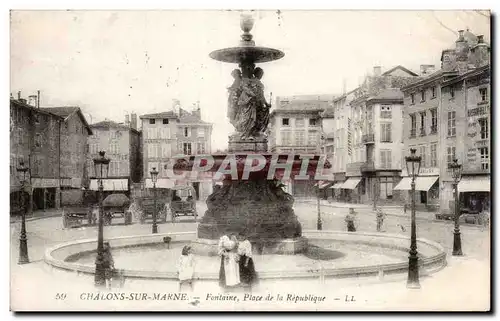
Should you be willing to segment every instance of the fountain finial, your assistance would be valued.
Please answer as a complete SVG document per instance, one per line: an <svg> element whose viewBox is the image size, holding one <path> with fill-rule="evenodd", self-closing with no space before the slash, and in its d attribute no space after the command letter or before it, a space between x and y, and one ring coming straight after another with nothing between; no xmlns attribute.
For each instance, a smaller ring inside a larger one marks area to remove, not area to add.
<svg viewBox="0 0 500 321"><path fill-rule="evenodd" d="M243 46L255 46L255 42L252 40L253 36L250 33L254 25L254 20L253 16L249 13L242 13L240 17L240 26L243 32L244 32L241 36L242 41L240 41L240 45Z"/></svg>

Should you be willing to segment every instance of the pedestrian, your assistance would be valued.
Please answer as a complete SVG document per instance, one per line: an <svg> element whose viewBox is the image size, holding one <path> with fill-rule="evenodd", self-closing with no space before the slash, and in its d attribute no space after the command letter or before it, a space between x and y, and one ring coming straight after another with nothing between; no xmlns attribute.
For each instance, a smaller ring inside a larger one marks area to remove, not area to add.
<svg viewBox="0 0 500 321"><path fill-rule="evenodd" d="M179 259L177 265L178 276L179 282L179 292L183 292L186 289L191 292L193 291L193 280L195 265L195 261L194 256L192 252L192 248L186 244L183 248Z"/></svg>
<svg viewBox="0 0 500 321"><path fill-rule="evenodd" d="M489 210L486 209L481 212L481 231L484 231L489 229L489 223L490 219L489 214L490 216Z"/></svg>
<svg viewBox="0 0 500 321"><path fill-rule="evenodd" d="M103 245L104 249L103 254L103 264L105 273L106 287L107 289L111 289L112 285L113 277L115 273L114 260L111 252L111 248L109 242L104 242Z"/></svg>
<svg viewBox="0 0 500 321"><path fill-rule="evenodd" d="M220 287L224 289L228 289L233 288L239 285L240 281L239 267L238 262L239 260L237 251L238 243L236 237L233 233L230 237L223 235L219 240L218 246L219 250L218 254L220 255L221 259L220 269L219 274L219 283Z"/></svg>
<svg viewBox="0 0 500 321"><path fill-rule="evenodd" d="M377 228L377 232L380 232L382 228L385 217L385 214L379 207L376 211Z"/></svg>
<svg viewBox="0 0 500 321"><path fill-rule="evenodd" d="M356 232L355 219L355 213L353 208L349 208L349 213L346 215L345 220L347 227L347 231L350 232Z"/></svg>
<svg viewBox="0 0 500 321"><path fill-rule="evenodd" d="M240 282L243 287L249 292L251 291L252 287L257 281L257 276L252 256L252 246L250 242L247 238L245 234L239 233L238 237L239 245L238 243L239 266Z"/></svg>

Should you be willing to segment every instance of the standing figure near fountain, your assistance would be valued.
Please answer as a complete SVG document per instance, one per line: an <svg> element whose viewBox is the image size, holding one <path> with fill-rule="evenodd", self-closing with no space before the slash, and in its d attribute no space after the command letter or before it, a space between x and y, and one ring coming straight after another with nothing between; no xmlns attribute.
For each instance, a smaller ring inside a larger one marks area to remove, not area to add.
<svg viewBox="0 0 500 321"><path fill-rule="evenodd" d="M228 235L223 235L219 241L219 254L221 257L221 262L219 274L219 285L224 289L228 288L232 288L240 284L240 278L239 267L238 263L239 257L237 252L238 242L235 235L231 235L231 237L226 236Z"/></svg>
<svg viewBox="0 0 500 321"><path fill-rule="evenodd" d="M187 287L189 291L193 291L193 280L195 265L194 257L190 246L184 246L182 250L181 256L177 264L177 268L179 281L179 292L183 292Z"/></svg>
<svg viewBox="0 0 500 321"><path fill-rule="evenodd" d="M252 257L252 246L250 242L242 232L238 236L239 245L238 243L239 265L239 270L241 283L247 291L251 291L252 287L257 281L257 275L255 269L254 263Z"/></svg>
<svg viewBox="0 0 500 321"><path fill-rule="evenodd" d="M356 232L355 215L356 214L353 208L349 208L349 213L346 215L345 220L347 227L347 231L350 232Z"/></svg>

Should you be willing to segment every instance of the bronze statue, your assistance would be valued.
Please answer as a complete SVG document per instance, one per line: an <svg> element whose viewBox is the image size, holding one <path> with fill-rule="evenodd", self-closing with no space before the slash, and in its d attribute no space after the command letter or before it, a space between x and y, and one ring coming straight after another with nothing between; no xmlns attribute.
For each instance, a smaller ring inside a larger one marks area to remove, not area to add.
<svg viewBox="0 0 500 321"><path fill-rule="evenodd" d="M267 127L269 120L269 109L271 105L267 103L264 94L264 86L261 81L263 74L263 70L251 63L240 63L241 72L238 70L233 70L232 75L234 79L232 86L228 88L229 92L228 105L228 117L231 123L242 137L239 138L253 140L257 137L263 135Z"/></svg>

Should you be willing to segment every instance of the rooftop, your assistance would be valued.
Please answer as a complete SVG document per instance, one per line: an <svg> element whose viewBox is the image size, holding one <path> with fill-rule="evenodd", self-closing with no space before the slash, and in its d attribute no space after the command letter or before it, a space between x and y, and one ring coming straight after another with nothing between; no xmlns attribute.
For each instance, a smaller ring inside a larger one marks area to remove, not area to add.
<svg viewBox="0 0 500 321"><path fill-rule="evenodd" d="M152 119L171 118L178 118L178 116L172 111L165 111L167 112L163 112L157 113L147 114L139 116L140 119Z"/></svg>

